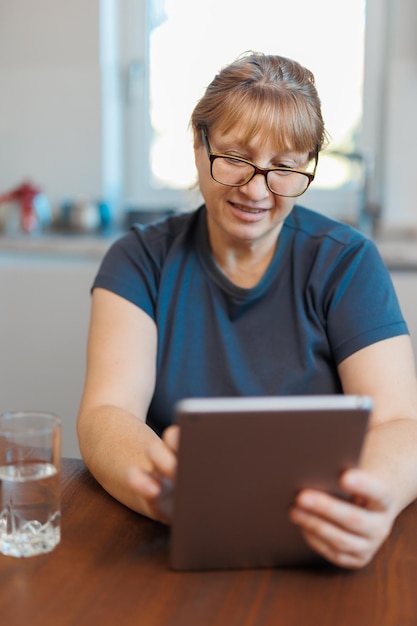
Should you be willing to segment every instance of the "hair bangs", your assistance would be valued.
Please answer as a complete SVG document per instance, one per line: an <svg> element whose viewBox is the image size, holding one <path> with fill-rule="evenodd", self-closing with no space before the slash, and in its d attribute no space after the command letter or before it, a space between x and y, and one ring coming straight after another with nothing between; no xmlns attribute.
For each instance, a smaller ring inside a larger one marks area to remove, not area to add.
<svg viewBox="0 0 417 626"><path fill-rule="evenodd" d="M314 118L311 108L303 100L297 99L289 92L284 90L266 89L264 85L261 90L242 89L239 94L233 93L228 93L219 107L223 110L218 112L219 123L214 125L219 130L225 134L239 126L239 138L244 142L248 142L255 136L259 136L263 141L272 140L278 151L294 151L298 153L308 153L313 157L317 148L317 125L321 121Z"/></svg>

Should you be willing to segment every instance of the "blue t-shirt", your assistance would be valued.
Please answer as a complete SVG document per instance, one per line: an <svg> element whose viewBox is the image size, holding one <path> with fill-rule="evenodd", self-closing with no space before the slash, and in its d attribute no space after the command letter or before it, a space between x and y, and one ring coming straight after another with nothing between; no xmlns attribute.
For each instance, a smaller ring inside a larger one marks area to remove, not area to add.
<svg viewBox="0 0 417 626"><path fill-rule="evenodd" d="M246 289L233 285L217 266L211 254L206 223L206 209L203 205L196 211L174 216L160 222L144 226L138 225L112 245L103 260L94 284L114 292L140 307L155 321L158 331L158 345L156 387L147 418L148 424L159 433L172 422L175 402L184 397L259 395L330 394L342 392L336 366L351 354L372 343L408 332L389 274L373 242L354 229L297 205L284 222L273 259L261 280L254 288Z"/></svg>

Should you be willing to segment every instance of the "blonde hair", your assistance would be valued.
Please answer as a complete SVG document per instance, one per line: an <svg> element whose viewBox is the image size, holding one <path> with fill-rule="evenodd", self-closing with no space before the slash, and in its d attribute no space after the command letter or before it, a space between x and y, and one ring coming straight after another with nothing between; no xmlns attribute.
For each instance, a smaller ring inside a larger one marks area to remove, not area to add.
<svg viewBox="0 0 417 626"><path fill-rule="evenodd" d="M279 149L293 150L300 153L308 152L310 157L323 148L326 141L326 133L321 111L321 104L316 88L313 73L296 62L284 57L259 53L245 53L234 62L222 69L209 85L193 111L190 122L199 143L203 128L208 132L215 130L226 133L238 125L243 129L243 134L238 136L245 142L258 133L261 138L273 137Z"/></svg>

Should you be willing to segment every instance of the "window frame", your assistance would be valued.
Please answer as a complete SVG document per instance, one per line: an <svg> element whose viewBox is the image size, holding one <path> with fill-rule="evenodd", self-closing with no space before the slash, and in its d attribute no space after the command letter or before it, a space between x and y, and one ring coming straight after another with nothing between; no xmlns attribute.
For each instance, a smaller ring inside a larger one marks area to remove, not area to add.
<svg viewBox="0 0 417 626"><path fill-rule="evenodd" d="M123 111L124 178L123 183L124 204L128 208L151 210L179 209L196 207L201 200L197 191L193 194L186 194L179 190L167 188L154 189L150 184L151 172L147 149L142 147L151 145L151 127L149 109L149 85L147 80L149 59L149 34L147 28L150 17L150 0L125 0L120 6L120 61L122 69L124 98ZM362 128L358 151L363 163L365 175L363 189L344 189L331 190L316 188L313 184L299 202L337 218L357 213L357 221L365 229L372 228L372 218L380 212L382 191L383 151L384 97L385 81L384 67L386 62L387 0L366 0L364 86ZM371 213L371 220L365 213L369 209ZM375 155L381 155L378 160Z"/></svg>

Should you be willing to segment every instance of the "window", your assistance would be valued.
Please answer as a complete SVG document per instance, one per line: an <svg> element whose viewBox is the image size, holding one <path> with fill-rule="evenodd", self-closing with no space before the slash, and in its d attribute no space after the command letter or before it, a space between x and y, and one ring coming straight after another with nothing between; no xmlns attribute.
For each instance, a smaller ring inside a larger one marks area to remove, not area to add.
<svg viewBox="0 0 417 626"><path fill-rule="evenodd" d="M195 208L200 199L193 185L196 178L193 159L192 140L188 124L192 109L217 70L248 49L293 57L313 71L321 98L326 128L332 140L328 150L321 156L316 180L303 198L304 203L330 215L357 223L367 189L368 160L361 152L363 108L365 34L365 0L350 0L346 2L298 0L293 2L278 0L258 0L255 5L242 4L241 0L211 0L205 3L192 0L126 0L121 39L127 77L125 120L125 194L128 204L140 208Z"/></svg>

